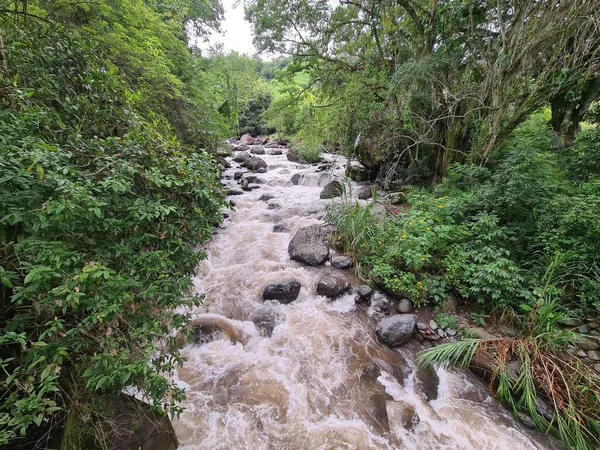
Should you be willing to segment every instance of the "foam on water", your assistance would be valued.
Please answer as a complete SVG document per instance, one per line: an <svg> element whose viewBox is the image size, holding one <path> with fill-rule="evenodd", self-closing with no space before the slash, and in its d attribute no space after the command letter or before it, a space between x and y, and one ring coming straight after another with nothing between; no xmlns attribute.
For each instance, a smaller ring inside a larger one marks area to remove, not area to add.
<svg viewBox="0 0 600 450"><path fill-rule="evenodd" d="M224 337L201 345L188 345L183 352L188 361L177 372L177 382L188 390L184 414L173 423L182 449L277 450L336 449L506 449L515 450L557 448L553 443L523 428L496 401L490 401L485 387L465 373L440 370L426 381L412 362L419 349L415 344L396 352L379 345L373 333L371 319L355 306L352 294L332 301L315 294L316 281L323 272L332 271L330 267L313 268L291 261L286 251L290 238L299 228L322 222L327 201L319 199L320 189L330 180L343 178L343 160L330 157L331 170L315 173L315 167L289 162L285 156L260 155L269 165L268 173L257 175L266 182L257 190L232 197L237 206L205 249L208 257L200 266L194 282L196 291L206 295L209 312L227 317L245 334L244 342L234 342ZM288 278L297 279L302 285L298 299L288 305L274 304L286 317L269 338L260 336L248 318L249 314L262 303L262 291L267 284ZM232 175L238 168L225 171L226 181L235 187ZM289 232L273 233L273 224L284 225ZM300 173L299 185L293 185L290 178ZM275 197L268 201L257 200L265 193ZM197 318L206 312L206 307L193 312ZM345 273L350 282L358 284L351 273Z"/></svg>

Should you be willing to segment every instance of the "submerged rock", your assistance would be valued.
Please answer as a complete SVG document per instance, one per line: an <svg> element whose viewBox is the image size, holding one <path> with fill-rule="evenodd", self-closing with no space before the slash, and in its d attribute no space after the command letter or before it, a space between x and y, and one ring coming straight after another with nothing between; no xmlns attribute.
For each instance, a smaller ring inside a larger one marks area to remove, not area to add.
<svg viewBox="0 0 600 450"><path fill-rule="evenodd" d="M263 292L263 299L268 300L276 300L286 304L291 302L298 297L301 287L300 281L292 280L288 280L277 283L267 285Z"/></svg>
<svg viewBox="0 0 600 450"><path fill-rule="evenodd" d="M317 266L324 263L329 255L329 241L330 231L323 225L318 224L299 229L290 241L288 247L288 252L291 259L312 266Z"/></svg>
<svg viewBox="0 0 600 450"><path fill-rule="evenodd" d="M344 278L328 275L321 278L318 282L316 289L316 293L330 298L336 298L347 292L351 286Z"/></svg>
<svg viewBox="0 0 600 450"><path fill-rule="evenodd" d="M275 307L268 305L264 305L255 309L248 318L253 322L261 334L261 335L269 337L271 336L275 327L279 324L284 322L286 317L285 314Z"/></svg>
<svg viewBox="0 0 600 450"><path fill-rule="evenodd" d="M391 347L397 347L403 345L411 339L413 335L417 321L417 316L413 314L401 314L388 317L385 318L378 323L375 331L378 338L381 342Z"/></svg>

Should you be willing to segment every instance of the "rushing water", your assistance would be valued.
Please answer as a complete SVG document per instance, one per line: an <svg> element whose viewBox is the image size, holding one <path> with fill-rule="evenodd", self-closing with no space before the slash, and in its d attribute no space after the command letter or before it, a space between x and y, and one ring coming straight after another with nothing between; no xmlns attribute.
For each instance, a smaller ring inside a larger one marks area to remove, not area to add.
<svg viewBox="0 0 600 450"><path fill-rule="evenodd" d="M332 301L314 293L318 277L331 267L308 267L290 260L287 251L288 242L295 231L302 227L323 221L325 201L318 199L321 187L342 173L342 161L330 158L334 166L325 172L315 173L315 167L289 162L285 156L261 156L268 164L268 173L257 175L266 182L260 189L232 198L237 206L206 248L208 258L199 268L195 283L196 290L206 295L208 308L194 312L198 317L207 312L227 317L247 338L238 343L224 337L207 343L186 346L184 353L188 360L177 374L180 384L188 389L185 411L174 425L182 449L282 450L329 449L502 449L509 450L559 448L549 440L524 428L505 410L489 397L487 390L476 378L467 373L447 370L419 371L412 362L421 348L414 342L396 352L379 345L374 336L370 312L356 307L351 294ZM262 337L248 319L249 314L263 303L262 292L267 284L290 278L300 281L303 287L297 300L288 305L274 304L286 316L270 337ZM225 171L225 181L237 189L232 176L237 167ZM288 232L273 233L274 224L282 225ZM293 185L290 180L296 173L301 174L299 185ZM267 193L275 197L267 202L257 199Z"/></svg>

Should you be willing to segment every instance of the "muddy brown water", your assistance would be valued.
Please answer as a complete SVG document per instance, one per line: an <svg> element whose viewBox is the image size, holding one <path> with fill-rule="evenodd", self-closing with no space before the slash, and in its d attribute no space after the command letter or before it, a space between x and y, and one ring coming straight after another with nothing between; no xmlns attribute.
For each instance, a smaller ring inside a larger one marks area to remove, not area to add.
<svg viewBox="0 0 600 450"><path fill-rule="evenodd" d="M520 425L509 412L491 398L485 386L469 373L445 369L419 371L413 362L421 347L414 342L396 352L380 345L373 334L373 311L358 309L351 294L332 301L314 293L320 275L331 267L307 267L289 260L287 245L297 229L324 221L324 207L330 200L319 200L320 189L331 179L343 177L343 159L328 158L334 167L316 174L315 167L287 161L286 156L261 156L268 164L268 173L257 175L266 182L259 189L233 197L236 207L205 249L208 257L200 266L194 282L196 291L206 295L207 306L193 313L198 317L207 312L228 317L247 338L245 343L233 342L225 337L201 344L188 345L183 351L188 360L176 375L179 384L187 389L186 410L174 425L182 450L219 449L228 450L431 449L524 450L561 448L557 443ZM248 319L249 314L263 303L262 294L265 285L288 278L299 280L303 286L297 300L287 305L273 303L285 316L285 321L275 327L272 337L262 337ZM226 182L237 188L232 174L239 169L235 163L225 172ZM273 233L274 224L282 225L289 232ZM295 173L301 174L300 183L294 186L290 180ZM257 199L267 193L275 197L267 202Z"/></svg>

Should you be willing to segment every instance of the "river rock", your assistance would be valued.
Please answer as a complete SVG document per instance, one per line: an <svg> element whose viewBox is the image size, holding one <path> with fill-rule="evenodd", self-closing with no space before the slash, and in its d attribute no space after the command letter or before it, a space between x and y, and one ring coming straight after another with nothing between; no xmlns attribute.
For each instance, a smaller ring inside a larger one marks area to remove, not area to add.
<svg viewBox="0 0 600 450"><path fill-rule="evenodd" d="M243 145L254 145L256 141L255 140L250 134L245 134L240 138L239 143Z"/></svg>
<svg viewBox="0 0 600 450"><path fill-rule="evenodd" d="M302 177L302 175L298 173L296 173L291 177L291 181L293 185L298 185Z"/></svg>
<svg viewBox="0 0 600 450"><path fill-rule="evenodd" d="M282 224L275 224L273 227L273 232L276 233L285 233L289 232L289 231L288 227Z"/></svg>
<svg viewBox="0 0 600 450"><path fill-rule="evenodd" d="M248 145L243 144L235 146L233 150L237 152L249 152L251 149L252 148Z"/></svg>
<svg viewBox="0 0 600 450"><path fill-rule="evenodd" d="M335 197L339 197L342 195L344 188L342 183L336 180L335 180L328 183L322 190L320 194L320 199L330 199Z"/></svg>
<svg viewBox="0 0 600 450"><path fill-rule="evenodd" d="M438 325L434 320L430 320L429 323L429 328L434 331L436 331L438 329Z"/></svg>
<svg viewBox="0 0 600 450"><path fill-rule="evenodd" d="M331 258L331 265L333 268L340 269L346 269L352 266L353 261L352 258L342 255L333 255Z"/></svg>
<svg viewBox="0 0 600 450"><path fill-rule="evenodd" d="M324 263L329 255L329 239L331 232L328 228L319 224L315 224L301 229L297 231L290 241L288 247L288 252L291 259L312 266L317 266Z"/></svg>
<svg viewBox="0 0 600 450"><path fill-rule="evenodd" d="M257 171L256 169L256 173L258 173L262 174L267 172L267 168L265 167L260 167Z"/></svg>
<svg viewBox="0 0 600 450"><path fill-rule="evenodd" d="M242 171L235 171L233 179L236 180L240 180L243 176L244 172Z"/></svg>
<svg viewBox="0 0 600 450"><path fill-rule="evenodd" d="M597 340L583 336L579 335L575 335L573 342L577 347L583 350L589 351L590 350L596 350L600 349L600 345Z"/></svg>
<svg viewBox="0 0 600 450"><path fill-rule="evenodd" d="M233 157L233 161L238 163L242 163L248 159L250 158L250 156L249 152L245 151L243 151L238 153Z"/></svg>
<svg viewBox="0 0 600 450"><path fill-rule="evenodd" d="M378 338L381 342L391 347L398 347L409 341L413 335L417 321L417 316L412 314L400 314L387 317L385 318L378 323L375 331Z"/></svg>
<svg viewBox="0 0 600 450"><path fill-rule="evenodd" d="M369 300L373 294L373 290L370 286L366 285L361 285L358 289L357 287L356 293L363 299Z"/></svg>
<svg viewBox="0 0 600 450"><path fill-rule="evenodd" d="M381 313L386 314L390 314L393 310L393 303L390 298L389 298L384 294L380 292L376 292L371 299L371 304L374 310Z"/></svg>
<svg viewBox="0 0 600 450"><path fill-rule="evenodd" d="M228 157L232 155L232 148L228 146L226 147L228 148L223 147L219 147L214 151L214 155L218 157L224 157L222 158Z"/></svg>
<svg viewBox="0 0 600 450"><path fill-rule="evenodd" d="M357 197L358 199L363 200L367 200L372 198L373 194L373 189L372 187L364 186L366 187L362 187L358 190Z"/></svg>
<svg viewBox="0 0 600 450"><path fill-rule="evenodd" d="M274 329L279 323L283 323L285 320L285 314L275 307L266 304L253 310L248 319L253 322L260 333L264 336L270 337Z"/></svg>
<svg viewBox="0 0 600 450"><path fill-rule="evenodd" d="M298 153L295 150L291 149L287 152L286 156L288 160L288 161L295 162L299 162L300 160Z"/></svg>
<svg viewBox="0 0 600 450"><path fill-rule="evenodd" d="M270 137L261 135L256 138L255 139L255 143L261 144L263 145L268 143L269 142L269 138Z"/></svg>
<svg viewBox="0 0 600 450"><path fill-rule="evenodd" d="M429 328L427 324L422 322L418 322L416 325L418 330L422 331L426 331Z"/></svg>
<svg viewBox="0 0 600 450"><path fill-rule="evenodd" d="M411 301L405 298L406 299L401 299L398 303L396 307L396 311L399 313L404 314L410 313L412 310L413 306Z"/></svg>
<svg viewBox="0 0 600 450"><path fill-rule="evenodd" d="M250 147L250 152L251 154L264 155L265 153L265 152L264 148L260 145L254 145Z"/></svg>
<svg viewBox="0 0 600 450"><path fill-rule="evenodd" d="M589 327L586 325L582 325L577 328L577 332L581 334L588 334L589 332Z"/></svg>
<svg viewBox="0 0 600 450"><path fill-rule="evenodd" d="M266 202L276 197L272 196L274 195L268 194L264 194L260 196L258 200L260 201L264 201Z"/></svg>
<svg viewBox="0 0 600 450"><path fill-rule="evenodd" d="M271 148L266 150L267 154L270 155L277 156L282 155L282 149L278 148Z"/></svg>
<svg viewBox="0 0 600 450"><path fill-rule="evenodd" d="M268 149L277 148L279 147L279 144L276 142L269 142L264 145L264 148L270 148Z"/></svg>
<svg viewBox="0 0 600 450"><path fill-rule="evenodd" d="M227 192L228 197L229 196L232 196L243 195L243 191L233 189L229 189Z"/></svg>
<svg viewBox="0 0 600 450"><path fill-rule="evenodd" d="M447 334L451 337L452 337L456 336L457 332L457 331L453 329L449 329L445 331L447 332Z"/></svg>
<svg viewBox="0 0 600 450"><path fill-rule="evenodd" d="M347 292L351 287L349 283L343 278L331 275L326 275L321 278L317 283L316 292L318 295L322 295L331 298L336 298Z"/></svg>
<svg viewBox="0 0 600 450"><path fill-rule="evenodd" d="M244 178L250 183L261 184L265 184L266 182L266 181L260 178L255 175L250 175Z"/></svg>
<svg viewBox="0 0 600 450"><path fill-rule="evenodd" d="M263 299L268 300L277 300L280 302L285 304L290 303L298 297L301 287L300 281L292 280L287 280L277 283L267 285L263 292Z"/></svg>
<svg viewBox="0 0 600 450"><path fill-rule="evenodd" d="M244 161L244 166L253 171L256 171L261 168L267 168L267 163L262 159L258 157L250 157Z"/></svg>
<svg viewBox="0 0 600 450"><path fill-rule="evenodd" d="M591 359L593 361L600 361L600 355L597 351L591 350L587 352L587 357Z"/></svg>

